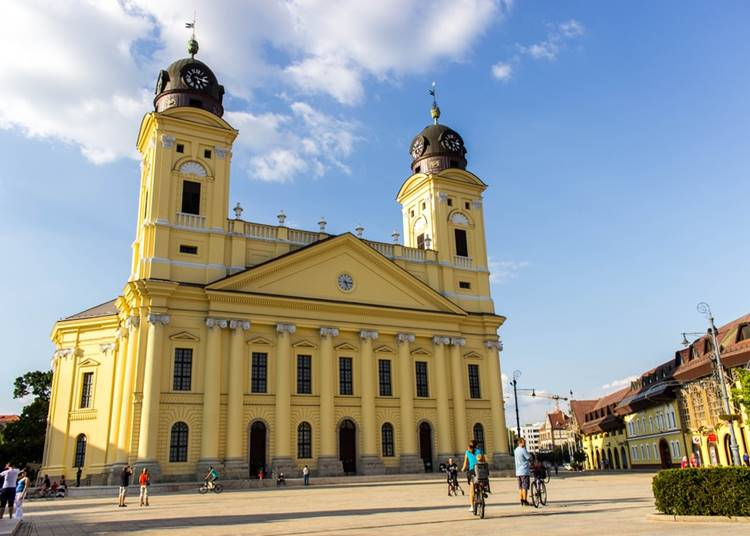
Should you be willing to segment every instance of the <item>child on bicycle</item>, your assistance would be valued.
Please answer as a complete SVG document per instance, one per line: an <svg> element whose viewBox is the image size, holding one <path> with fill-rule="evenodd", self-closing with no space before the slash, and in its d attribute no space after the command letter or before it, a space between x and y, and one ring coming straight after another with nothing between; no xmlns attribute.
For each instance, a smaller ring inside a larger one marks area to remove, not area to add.
<svg viewBox="0 0 750 536"><path fill-rule="evenodd" d="M453 458L449 458L446 467L446 471L447 479L448 483L452 485L454 490L456 491L459 489L461 489L458 480L458 467ZM450 497L450 490L449 495Z"/></svg>

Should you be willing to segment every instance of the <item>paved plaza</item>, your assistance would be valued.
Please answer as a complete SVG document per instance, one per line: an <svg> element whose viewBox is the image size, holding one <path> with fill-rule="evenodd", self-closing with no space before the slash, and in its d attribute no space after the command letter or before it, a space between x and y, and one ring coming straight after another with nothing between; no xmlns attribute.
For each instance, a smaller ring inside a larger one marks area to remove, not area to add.
<svg viewBox="0 0 750 536"><path fill-rule="evenodd" d="M734 534L748 526L729 523L679 523L648 520L648 515L654 513L650 474L563 474L548 485L549 505L539 509L520 507L517 502L514 479L494 479L486 519L480 520L467 511L469 498L448 497L443 481L410 481L390 483L227 491L220 495L200 495L196 492L154 495L149 508L139 508L136 497L130 497L128 508L117 508L114 489L112 498L70 498L46 501L29 501L26 507L26 521L18 534L27 535L131 534L294 535L438 535L558 534L562 535L691 534Z"/></svg>

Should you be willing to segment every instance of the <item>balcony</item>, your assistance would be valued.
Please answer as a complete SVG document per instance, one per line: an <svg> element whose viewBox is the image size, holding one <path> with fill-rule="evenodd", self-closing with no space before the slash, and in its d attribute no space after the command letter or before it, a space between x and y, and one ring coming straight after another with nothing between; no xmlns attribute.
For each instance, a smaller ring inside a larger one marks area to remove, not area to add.
<svg viewBox="0 0 750 536"><path fill-rule="evenodd" d="M183 227L197 229L201 229L205 228L205 217L199 215L177 212L176 215L176 225L179 227Z"/></svg>
<svg viewBox="0 0 750 536"><path fill-rule="evenodd" d="M460 268L464 268L471 269L473 266L472 258L458 255L454 255L453 262L454 266Z"/></svg>

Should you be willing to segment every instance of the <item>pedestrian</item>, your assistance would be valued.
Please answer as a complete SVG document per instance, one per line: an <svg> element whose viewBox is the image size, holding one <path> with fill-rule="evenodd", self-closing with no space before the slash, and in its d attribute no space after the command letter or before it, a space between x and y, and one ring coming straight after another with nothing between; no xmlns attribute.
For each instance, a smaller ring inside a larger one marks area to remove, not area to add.
<svg viewBox="0 0 750 536"><path fill-rule="evenodd" d="M62 474L61 479L59 486L59 488L62 492L64 497L67 495L67 488L68 488L66 480L64 475L63 476Z"/></svg>
<svg viewBox="0 0 750 536"><path fill-rule="evenodd" d="M148 493L148 489L150 485L150 478L148 468L143 468L141 475L139 476L140 494L140 507L146 506L147 507L149 506Z"/></svg>
<svg viewBox="0 0 750 536"><path fill-rule="evenodd" d="M121 472L121 477L119 491L119 507L126 507L126 498L128 487L130 484L130 479L133 473L132 468L126 464L123 468Z"/></svg>
<svg viewBox="0 0 750 536"><path fill-rule="evenodd" d="M29 479L27 476L26 470L22 470L18 476L16 487L15 500L15 517L22 520L23 514L23 502L27 495L30 484Z"/></svg>
<svg viewBox="0 0 750 536"><path fill-rule="evenodd" d="M694 453L690 455L689 464L692 469L693 468L698 467L698 465L697 460L695 455Z"/></svg>
<svg viewBox="0 0 750 536"><path fill-rule="evenodd" d="M0 475L3 479L2 489L0 489L0 519L2 519L4 514L6 505L8 506L9 517L12 518L14 513L14 505L17 481L19 471L13 467L11 463L6 463L4 471Z"/></svg>
<svg viewBox="0 0 750 536"><path fill-rule="evenodd" d="M79 466L76 473L76 487L80 487L81 480L82 474L82 467Z"/></svg>
<svg viewBox="0 0 750 536"><path fill-rule="evenodd" d="M530 481L530 463L531 457L525 447L525 438L518 438L518 445L514 451L515 471L518 483L520 502L521 506L529 506L528 499L528 492Z"/></svg>
<svg viewBox="0 0 750 536"><path fill-rule="evenodd" d="M264 470L262 467L258 472L258 478L259 480L263 480L264 478Z"/></svg>
<svg viewBox="0 0 750 536"><path fill-rule="evenodd" d="M743 454L743 462L746 466L750 466L750 456L747 452Z"/></svg>
<svg viewBox="0 0 750 536"><path fill-rule="evenodd" d="M303 476L303 485L308 487L309 483L309 468L306 464L303 468L302 472Z"/></svg>

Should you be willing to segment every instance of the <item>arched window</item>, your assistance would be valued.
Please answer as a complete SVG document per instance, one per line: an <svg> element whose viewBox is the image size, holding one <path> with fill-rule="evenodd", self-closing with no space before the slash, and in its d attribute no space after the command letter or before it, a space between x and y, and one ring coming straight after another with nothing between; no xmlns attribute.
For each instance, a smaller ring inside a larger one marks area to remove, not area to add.
<svg viewBox="0 0 750 536"><path fill-rule="evenodd" d="M172 426L171 431L170 441L169 462L187 462L188 442L188 425L183 422L177 422Z"/></svg>
<svg viewBox="0 0 750 536"><path fill-rule="evenodd" d="M394 435L394 429L392 423L384 423L382 426L381 431L382 453L383 457L391 457L395 456Z"/></svg>
<svg viewBox="0 0 750 536"><path fill-rule="evenodd" d="M484 449L484 431L482 423L476 423L473 428L473 437L477 442L480 448Z"/></svg>
<svg viewBox="0 0 750 536"><path fill-rule="evenodd" d="M312 432L311 425L306 422L301 422L298 427L298 455L297 457L301 459L312 458Z"/></svg>
<svg viewBox="0 0 750 536"><path fill-rule="evenodd" d="M86 436L83 434L79 434L76 440L75 457L73 467L83 467L85 464L85 460L87 440Z"/></svg>

